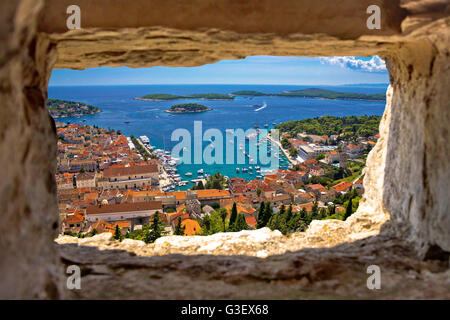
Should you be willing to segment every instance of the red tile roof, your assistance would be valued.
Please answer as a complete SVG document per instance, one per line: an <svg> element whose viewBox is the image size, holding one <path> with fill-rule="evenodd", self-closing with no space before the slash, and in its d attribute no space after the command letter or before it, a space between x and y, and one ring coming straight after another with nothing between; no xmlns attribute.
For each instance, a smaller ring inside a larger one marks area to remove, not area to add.
<svg viewBox="0 0 450 320"><path fill-rule="evenodd" d="M332 188L339 192L345 191L346 190L352 187L352 183L344 181L343 181L332 187Z"/></svg>
<svg viewBox="0 0 450 320"><path fill-rule="evenodd" d="M133 166L122 168L108 168L103 171L103 175L108 178L116 176L137 175L141 174L154 173L158 173L158 166L153 164L149 164L151 165L137 166Z"/></svg>
<svg viewBox="0 0 450 320"><path fill-rule="evenodd" d="M162 201L151 201L149 202L125 203L94 206L90 206L86 208L86 214L100 214L105 213L124 212L137 211L158 210L162 210Z"/></svg>

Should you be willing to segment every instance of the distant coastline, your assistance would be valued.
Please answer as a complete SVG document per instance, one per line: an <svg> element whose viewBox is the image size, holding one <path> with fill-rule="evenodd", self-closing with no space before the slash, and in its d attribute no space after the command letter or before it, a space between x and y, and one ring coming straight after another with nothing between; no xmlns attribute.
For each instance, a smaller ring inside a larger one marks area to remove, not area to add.
<svg viewBox="0 0 450 320"><path fill-rule="evenodd" d="M307 89L288 91L284 91L280 93L265 93L257 91L246 90L238 91L232 93L229 95L236 96L246 96L250 97L267 96L285 97L308 98L318 98L330 100L353 100L376 101L385 101L385 94L380 93L376 94L366 94L346 92L341 92L335 91L316 88L309 88Z"/></svg>
<svg viewBox="0 0 450 320"><path fill-rule="evenodd" d="M51 116L55 119L66 118L74 118L83 116L96 114L102 112L99 108L85 103L56 99L48 99L46 104Z"/></svg>
<svg viewBox="0 0 450 320"><path fill-rule="evenodd" d="M203 94L194 94L182 96L181 95L165 94L151 94L141 97L134 98L135 100L148 101L158 101L181 100L193 99L198 100L234 100L235 96L248 97L261 97L268 96L285 97L308 98L318 98L332 100L351 100L374 101L385 101L386 97L384 93L368 94L345 92L341 92L316 88L309 88L307 89L288 91L283 91L280 93L267 93L249 90L243 90L237 91L227 94L219 94L215 93Z"/></svg>
<svg viewBox="0 0 450 320"><path fill-rule="evenodd" d="M180 100L186 100L190 99L201 100L235 100L231 95L223 94L211 93L209 94L197 94L185 95L159 94L152 94L146 95L142 97L138 97L134 98L135 100L148 101L157 101Z"/></svg>

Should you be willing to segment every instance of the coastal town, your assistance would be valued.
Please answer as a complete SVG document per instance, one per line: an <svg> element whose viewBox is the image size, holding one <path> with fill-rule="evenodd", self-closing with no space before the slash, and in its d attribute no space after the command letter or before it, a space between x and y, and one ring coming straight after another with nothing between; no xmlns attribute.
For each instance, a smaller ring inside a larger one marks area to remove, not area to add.
<svg viewBox="0 0 450 320"><path fill-rule="evenodd" d="M54 119L72 117L78 117L87 115L91 115L102 112L99 108L88 104L83 103L64 100L56 99L48 99L46 104L50 114Z"/></svg>
<svg viewBox="0 0 450 320"><path fill-rule="evenodd" d="M362 136L341 134L337 135L319 135L282 130L280 148L289 158L290 164L288 169L276 169L252 180L246 180L240 177L225 177L218 173L210 176L206 175L184 182L177 172L178 159L172 159L169 152L152 148L148 137L126 137L118 131L84 125L56 122L58 139L57 170L56 178L60 219L60 233L82 237L90 236L104 232L113 233L116 239L131 238L146 240L145 231L158 223L157 237L164 234L189 235L201 235L258 228L266 226L281 231L285 234L295 231L303 231L313 219L345 219L355 211L364 189L362 181L365 158L378 139L378 133ZM182 186L189 182L194 184L189 190L175 191L175 186Z"/></svg>

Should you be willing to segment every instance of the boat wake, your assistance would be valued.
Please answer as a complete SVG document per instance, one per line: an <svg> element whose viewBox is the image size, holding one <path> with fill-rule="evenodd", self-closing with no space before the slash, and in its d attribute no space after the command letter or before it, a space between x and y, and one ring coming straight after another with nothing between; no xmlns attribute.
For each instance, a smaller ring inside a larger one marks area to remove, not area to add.
<svg viewBox="0 0 450 320"><path fill-rule="evenodd" d="M261 107L254 110L256 112L260 111L261 110L266 108L267 106L266 102L265 101Z"/></svg>

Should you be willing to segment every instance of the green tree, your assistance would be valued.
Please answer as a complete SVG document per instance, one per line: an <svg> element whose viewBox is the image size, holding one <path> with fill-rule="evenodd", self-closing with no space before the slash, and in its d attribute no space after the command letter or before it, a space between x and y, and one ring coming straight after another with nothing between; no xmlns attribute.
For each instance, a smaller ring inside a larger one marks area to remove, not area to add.
<svg viewBox="0 0 450 320"><path fill-rule="evenodd" d="M232 226L235 222L237 218L237 206L235 202L234 202L232 207L229 223L230 226Z"/></svg>
<svg viewBox="0 0 450 320"><path fill-rule="evenodd" d="M312 207L311 213L312 217L314 217L318 215L318 206L317 201L314 201L314 203Z"/></svg>
<svg viewBox="0 0 450 320"><path fill-rule="evenodd" d="M283 206L279 213L276 213L272 215L267 225L271 230L278 230L285 235L289 233L291 228L290 227L287 222L286 217L287 217Z"/></svg>
<svg viewBox="0 0 450 320"><path fill-rule="evenodd" d="M305 231L309 224L311 220L310 221L310 216L306 210L306 208L302 208L301 212L300 210L299 218L300 216L298 230L303 232L304 231Z"/></svg>
<svg viewBox="0 0 450 320"><path fill-rule="evenodd" d="M157 239L163 235L164 231L164 227L162 223L159 218L159 213L157 210L153 216L152 221L152 222L148 231L146 235L145 236L145 242L148 243L152 243Z"/></svg>
<svg viewBox="0 0 450 320"><path fill-rule="evenodd" d="M261 226L258 226L258 228L261 227L265 227L269 221L272 216L273 212L273 210L270 202L267 202L264 207L264 211L261 220Z"/></svg>
<svg viewBox="0 0 450 320"><path fill-rule="evenodd" d="M291 148L289 152L289 155L294 158L295 157L298 155L298 149L294 148Z"/></svg>
<svg viewBox="0 0 450 320"><path fill-rule="evenodd" d="M245 218L244 214L238 214L235 222L232 226L232 231L236 232L244 230L248 230L249 228L245 220Z"/></svg>
<svg viewBox="0 0 450 320"><path fill-rule="evenodd" d="M327 215L328 217L333 216L336 214L336 209L335 205L330 205L332 206L328 206L327 211Z"/></svg>
<svg viewBox="0 0 450 320"><path fill-rule="evenodd" d="M204 215L201 225L202 225L202 234L204 235L208 235L210 234L211 226L211 218L209 214L205 214L207 215Z"/></svg>
<svg viewBox="0 0 450 320"><path fill-rule="evenodd" d="M121 234L120 229L118 225L117 224L115 228L114 239L119 240L121 240L122 235Z"/></svg>
<svg viewBox="0 0 450 320"><path fill-rule="evenodd" d="M287 212L286 213L286 222L289 223L290 219L291 221L292 215L292 203L288 208Z"/></svg>
<svg viewBox="0 0 450 320"><path fill-rule="evenodd" d="M348 204L346 208L346 211L344 216L344 220L345 220L350 216L351 216L353 212L352 207L352 201L353 197L350 197L349 201L348 199Z"/></svg>
<svg viewBox="0 0 450 320"><path fill-rule="evenodd" d="M315 158L315 160L319 161L320 160L324 159L325 158L325 154L323 153L318 154Z"/></svg>
<svg viewBox="0 0 450 320"><path fill-rule="evenodd" d="M285 213L285 206L283 203L282 205L279 212L280 215L284 215Z"/></svg>
<svg viewBox="0 0 450 320"><path fill-rule="evenodd" d="M178 217L176 227L175 225L174 235L184 235L185 229L184 225L183 227L182 224L181 217Z"/></svg>
<svg viewBox="0 0 450 320"><path fill-rule="evenodd" d="M208 189L224 189L226 184L226 180L224 176L219 172L217 172L217 173L208 177L206 183L205 188Z"/></svg>
<svg viewBox="0 0 450 320"><path fill-rule="evenodd" d="M223 232L226 232L226 218L228 214L227 210L226 210L222 208L219 213L220 216L223 224Z"/></svg>

